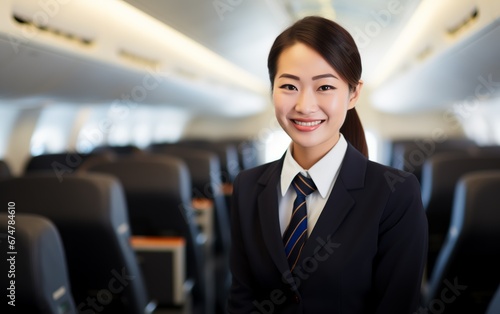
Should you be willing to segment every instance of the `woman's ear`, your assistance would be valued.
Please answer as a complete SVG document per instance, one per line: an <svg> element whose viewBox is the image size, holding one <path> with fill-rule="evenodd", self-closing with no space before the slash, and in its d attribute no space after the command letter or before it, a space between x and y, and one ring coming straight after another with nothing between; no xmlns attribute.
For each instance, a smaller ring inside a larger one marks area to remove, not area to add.
<svg viewBox="0 0 500 314"><path fill-rule="evenodd" d="M348 109L350 109L354 108L359 97L363 86L363 82L364 81L360 80L354 91L351 92L349 96L349 102Z"/></svg>

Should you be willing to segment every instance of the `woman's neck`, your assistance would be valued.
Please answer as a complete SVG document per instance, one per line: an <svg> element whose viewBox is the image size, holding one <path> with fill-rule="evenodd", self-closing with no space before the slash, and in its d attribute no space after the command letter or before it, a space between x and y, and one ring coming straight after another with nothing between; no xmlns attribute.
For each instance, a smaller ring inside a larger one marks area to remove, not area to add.
<svg viewBox="0 0 500 314"><path fill-rule="evenodd" d="M301 146L295 143L292 144L292 155L295 160L303 169L308 170L322 158L337 144L340 137L331 140L312 147L307 147Z"/></svg>

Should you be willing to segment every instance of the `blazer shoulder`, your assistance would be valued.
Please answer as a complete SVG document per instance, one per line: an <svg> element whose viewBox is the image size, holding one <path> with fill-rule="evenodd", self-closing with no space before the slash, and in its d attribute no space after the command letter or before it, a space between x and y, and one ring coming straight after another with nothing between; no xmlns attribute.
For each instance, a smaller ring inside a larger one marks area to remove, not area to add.
<svg viewBox="0 0 500 314"><path fill-rule="evenodd" d="M420 193L420 184L416 176L412 173L401 170L385 165L375 162L369 160L367 164L367 173L366 173L368 180L381 180L378 184L382 183L385 184L392 192L396 192L397 189L401 189L407 191L415 191L416 193Z"/></svg>
<svg viewBox="0 0 500 314"><path fill-rule="evenodd" d="M403 185L405 190L406 188L413 189L413 185L419 185L418 181L414 175L382 164L371 161L349 143L346 153L344 157L339 175L340 180L348 190L365 189L363 188L374 189L384 194L394 192L397 184L399 190Z"/></svg>

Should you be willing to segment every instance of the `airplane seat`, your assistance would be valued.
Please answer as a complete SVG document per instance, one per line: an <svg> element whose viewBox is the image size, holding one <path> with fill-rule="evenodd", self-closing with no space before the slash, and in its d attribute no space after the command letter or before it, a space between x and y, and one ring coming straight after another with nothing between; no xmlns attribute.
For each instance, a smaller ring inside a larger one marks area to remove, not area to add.
<svg viewBox="0 0 500 314"><path fill-rule="evenodd" d="M229 219L227 215L227 210L221 189L221 181L219 175L220 171L220 164L218 156L212 152L188 147L165 146L151 148L152 153L176 157L182 159L188 168L191 177L192 189L192 198L206 198L214 201L215 212L214 221L216 226L215 231L215 247L216 251L227 251L229 247L229 242L230 236L228 223Z"/></svg>
<svg viewBox="0 0 500 314"><path fill-rule="evenodd" d="M476 156L495 155L500 155L500 145L490 145L488 146L478 146L470 151L470 152L472 156Z"/></svg>
<svg viewBox="0 0 500 314"><path fill-rule="evenodd" d="M407 139L387 139L384 144L383 149L387 150L386 157L386 161L383 163L387 165L398 168L399 165L403 165L403 161L399 160L395 157L401 156L403 152L403 147L409 143L414 143L415 140Z"/></svg>
<svg viewBox="0 0 500 314"><path fill-rule="evenodd" d="M125 195L119 181L115 178L107 175L84 173L64 177L61 182L55 175L39 173L0 182L0 199L2 203L15 202L17 210L42 215L51 220L60 232L66 254L73 296L79 311L84 313L97 310L101 313L150 313L155 306L150 302L135 255L130 243L130 232L127 214Z"/></svg>
<svg viewBox="0 0 500 314"><path fill-rule="evenodd" d="M500 159L498 155L483 155L473 156L454 153L440 153L428 159L424 164L422 174L422 200L427 215L429 227L429 246L427 268L427 274L431 275L434 264L443 244L449 228L455 190L455 186L461 176L469 172L483 170L500 169Z"/></svg>
<svg viewBox="0 0 500 314"><path fill-rule="evenodd" d="M220 160L221 164L221 179L222 183L232 183L236 177L240 170L240 166L237 149L235 145L231 143L218 142L214 141L200 140L193 139L191 140L184 140L174 144L174 145L179 146L183 146L194 147L199 149L203 149L211 151L217 154Z"/></svg>
<svg viewBox="0 0 500 314"><path fill-rule="evenodd" d="M28 174L38 172L44 172L48 173L50 172L57 175L74 174L82 165L86 160L94 158L114 158L114 154L109 152L91 153L64 152L64 153L47 154L32 156L27 162L24 170L24 174Z"/></svg>
<svg viewBox="0 0 500 314"><path fill-rule="evenodd" d="M468 150L475 149L476 145L472 140L466 139L450 139L440 142L433 141L432 139L402 139L392 141L392 148L390 164L391 166L401 170L413 173L421 183L422 171L422 167L426 160L436 154L440 153L453 152L457 154L468 154Z"/></svg>
<svg viewBox="0 0 500 314"><path fill-rule="evenodd" d="M499 285L495 293L495 294L489 304L487 309L486 314L496 314L500 313L500 285Z"/></svg>
<svg viewBox="0 0 500 314"><path fill-rule="evenodd" d="M0 213L0 228L2 257L0 261L0 268L6 272L1 281L2 287L7 288L7 295L0 307L3 313L11 313L14 308L18 313L61 314L76 314L77 310L72 296L64 249L60 235L54 224L43 216L15 212L15 210L25 210L14 205L14 212L8 213ZM15 272L7 272L12 264L15 268ZM8 254L13 251L17 254Z"/></svg>
<svg viewBox="0 0 500 314"><path fill-rule="evenodd" d="M139 155L145 153L141 149L134 145L115 146L109 145L102 145L104 146L99 146L94 148L91 153L109 153L114 154L120 157L124 156L135 155Z"/></svg>
<svg viewBox="0 0 500 314"><path fill-rule="evenodd" d="M12 176L9 165L4 161L2 160L0 160L0 180L3 179L9 178Z"/></svg>
<svg viewBox="0 0 500 314"><path fill-rule="evenodd" d="M430 279L426 287L425 302L429 307L435 309L439 302L443 303L444 310L439 313L484 313L500 281L500 241L500 213L498 205L500 201L500 170L470 172L460 178L455 188L452 217L446 240L440 252Z"/></svg>
<svg viewBox="0 0 500 314"><path fill-rule="evenodd" d="M174 156L182 159L186 164L190 171L194 199L210 199L213 203L214 231L215 275L217 302L217 306L224 309L229 289L230 280L229 263L228 256L230 244L230 232L228 212L223 194L221 190L220 173L220 164L218 156L214 153L208 151L187 147L178 147L173 145L151 146L150 149L152 153Z"/></svg>
<svg viewBox="0 0 500 314"><path fill-rule="evenodd" d="M194 222L194 213L191 204L191 186L189 170L183 161L177 158L165 156L142 155L124 157L113 162L105 162L88 167L87 171L109 174L119 179L124 188L128 209L128 213L131 225L131 231L133 235L150 236L181 236L186 239L187 277L195 284L192 288L193 300L193 307L203 307L206 301L205 296L205 283L203 273L204 258L202 248L200 233Z"/></svg>
<svg viewBox="0 0 500 314"><path fill-rule="evenodd" d="M104 152L104 151L101 153L93 153L88 156L77 169L75 173L85 172L86 171L94 165L106 162L112 162L116 160L118 158L116 154L112 152Z"/></svg>
<svg viewBox="0 0 500 314"><path fill-rule="evenodd" d="M223 142L235 146L237 150L239 163L242 170L249 169L257 166L262 163L260 159L259 153L259 149L257 145L256 141L251 140L237 139L227 140Z"/></svg>

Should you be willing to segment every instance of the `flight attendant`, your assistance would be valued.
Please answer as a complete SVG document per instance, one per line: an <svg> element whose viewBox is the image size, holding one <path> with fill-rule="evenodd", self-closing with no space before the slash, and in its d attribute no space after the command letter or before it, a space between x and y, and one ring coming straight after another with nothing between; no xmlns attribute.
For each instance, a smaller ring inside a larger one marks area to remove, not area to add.
<svg viewBox="0 0 500 314"><path fill-rule="evenodd" d="M228 313L345 313L409 314L418 311L421 281L427 252L427 223L421 200L419 184L414 176L367 160L367 147L362 126L355 109L363 84L360 79L362 70L359 52L351 35L335 22L319 17L306 17L290 27L277 37L269 53L268 64L276 116L281 126L293 140L282 159L240 173L235 180L231 214L232 244L230 255L232 282L228 304Z"/></svg>

